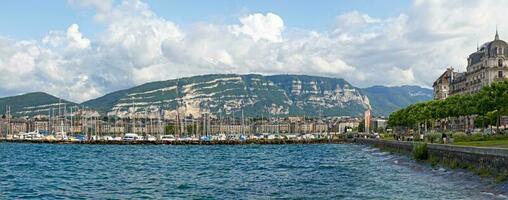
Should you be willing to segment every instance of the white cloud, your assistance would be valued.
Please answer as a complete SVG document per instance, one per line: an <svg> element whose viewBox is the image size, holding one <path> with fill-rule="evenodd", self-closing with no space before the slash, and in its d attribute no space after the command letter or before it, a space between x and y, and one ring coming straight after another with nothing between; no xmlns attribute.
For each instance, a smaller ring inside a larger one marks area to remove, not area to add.
<svg viewBox="0 0 508 200"><path fill-rule="evenodd" d="M91 42L88 38L83 37L82 33L79 31L79 27L77 24L73 24L68 27L66 32L56 31L52 31L46 36L42 40L42 44L48 45L52 48L63 48L60 50L67 51L75 51L90 48Z"/></svg>
<svg viewBox="0 0 508 200"><path fill-rule="evenodd" d="M277 15L272 13L268 13L265 15L258 13L249 15L240 18L241 25L234 25L230 26L231 31L235 34L244 34L251 37L255 41L259 41L257 40L263 39L274 42L280 42L282 39L282 32L284 28L284 23L281 17Z"/></svg>
<svg viewBox="0 0 508 200"><path fill-rule="evenodd" d="M70 44L69 44L71 48L84 49L90 47L90 40L86 38L85 39L79 31L79 26L76 24L72 24L67 30L67 37L69 41Z"/></svg>
<svg viewBox="0 0 508 200"><path fill-rule="evenodd" d="M464 70L467 55L476 49L476 41L483 42L493 39L493 29L503 18L508 1L426 1L416 0L408 11L389 18L377 18L355 11L340 14L334 27L328 31L321 31L286 29L283 19L275 13L253 13L239 18L239 22L232 24L210 24L200 23L181 27L168 19L157 16L146 3L136 0L119 2L87 0L70 0L73 5L90 8L96 11L95 20L105 25L106 29L90 39L81 33L77 24L71 24L66 31L51 31L41 40L17 41L0 37L0 94L7 95L31 91L42 91L80 102L115 90L122 89L146 82L207 73L251 73L274 74L284 73L321 75L344 78L357 86L415 84L429 86L447 65ZM508 32L508 27L500 26L501 40Z"/></svg>

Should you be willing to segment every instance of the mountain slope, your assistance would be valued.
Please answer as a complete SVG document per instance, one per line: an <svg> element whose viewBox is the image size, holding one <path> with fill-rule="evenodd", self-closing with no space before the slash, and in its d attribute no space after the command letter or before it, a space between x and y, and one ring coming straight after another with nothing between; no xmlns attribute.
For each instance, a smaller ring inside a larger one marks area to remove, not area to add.
<svg viewBox="0 0 508 200"><path fill-rule="evenodd" d="M300 75L281 75L265 76L253 74L246 75L224 74L211 74L164 81L151 82L131 88L110 93L98 98L87 101L80 105L95 109L104 114L108 113L126 117L135 115L151 115L156 118L163 111L165 115L171 117L176 115L176 107L182 113L198 116L204 113L226 117L241 117L242 110L246 117L303 115L310 116L337 116L342 115L361 116L366 108L371 107L375 116L387 116L392 112L411 104L432 99L432 90L415 86L386 87L382 86L377 86L361 89L353 86L343 79ZM4 114L6 105L10 105L12 116L22 116L47 115L51 109L58 109L59 98L40 92L36 92L10 97L0 98L0 114ZM62 99L60 106L76 106L76 104Z"/></svg>
<svg viewBox="0 0 508 200"><path fill-rule="evenodd" d="M394 87L376 86L371 87L362 89L363 93L367 95L370 101L374 115L379 115L388 116L392 112L405 107L411 104L419 102L431 100L433 93L431 89L422 88L418 86L400 86Z"/></svg>
<svg viewBox="0 0 508 200"><path fill-rule="evenodd" d="M295 75L287 75L265 76L252 74L248 75L222 74L213 74L184 78L177 80L160 81L148 83L125 90L112 93L83 103L86 106L100 109L100 111L123 116L128 116L134 113L142 114L156 114L160 108L170 115L174 115L178 104L180 112L184 112L195 116L207 112L217 115L240 116L242 109L245 116L263 116L274 115L278 116L297 115L360 115L369 105L367 97L361 93L360 89L352 86L342 79Z"/></svg>
<svg viewBox="0 0 508 200"><path fill-rule="evenodd" d="M58 110L59 104L62 108L65 106L77 106L77 104L69 101L63 100L46 93L40 92L34 92L15 96L0 98L0 113L1 115L5 114L6 110L6 106L10 106L11 115L17 117L29 116L40 115L48 115L51 109L55 109L55 113L57 108Z"/></svg>

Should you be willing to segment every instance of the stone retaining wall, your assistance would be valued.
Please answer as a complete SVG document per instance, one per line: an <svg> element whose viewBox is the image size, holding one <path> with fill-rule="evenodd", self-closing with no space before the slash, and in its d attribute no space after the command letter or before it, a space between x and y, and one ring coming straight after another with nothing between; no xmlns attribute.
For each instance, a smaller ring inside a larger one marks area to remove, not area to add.
<svg viewBox="0 0 508 200"><path fill-rule="evenodd" d="M427 144L427 149L431 163L435 161L453 168L457 167L469 169L483 175L492 175L498 177L506 177L508 174L508 149L476 147L468 147L440 144ZM394 150L402 153L411 154L413 147L413 142L394 141L370 139L356 138L355 143L372 145L382 149Z"/></svg>

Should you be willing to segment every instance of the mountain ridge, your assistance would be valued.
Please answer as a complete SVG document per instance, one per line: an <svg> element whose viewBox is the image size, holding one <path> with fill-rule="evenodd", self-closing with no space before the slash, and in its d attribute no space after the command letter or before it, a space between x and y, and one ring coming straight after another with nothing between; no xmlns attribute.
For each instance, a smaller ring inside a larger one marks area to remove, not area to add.
<svg viewBox="0 0 508 200"><path fill-rule="evenodd" d="M114 91L97 98L88 100L79 104L64 100L63 102L73 105L85 106L97 110L103 114L107 113L126 117L135 114L158 115L162 109L165 115L175 116L177 106L180 111L195 116L204 113L240 117L242 110L245 116L251 117L258 116L289 116L294 115L323 116L340 115L361 116L366 108L372 108L373 114L379 116L385 116L394 111L411 104L432 99L432 90L418 86L405 85L388 87L379 85L363 88L355 87L342 78L287 74L271 75L249 74L207 74L181 78L150 82L138 85L130 88ZM32 107L43 106L49 103L54 103L58 98L45 93L36 92L41 101L25 101L34 105L11 106L11 113L26 111L26 107ZM19 98L24 95L0 98L0 112L5 113L5 104L2 99L15 97ZM34 99L33 95L24 97ZM40 114L41 110L33 114Z"/></svg>
<svg viewBox="0 0 508 200"><path fill-rule="evenodd" d="M5 97L0 98L0 115L6 114L6 106L10 107L12 117L13 116L24 116L47 115L51 112L54 111L60 107L62 108L66 106L78 106L79 104L63 99L57 97L47 93L41 92L31 92L18 95Z"/></svg>

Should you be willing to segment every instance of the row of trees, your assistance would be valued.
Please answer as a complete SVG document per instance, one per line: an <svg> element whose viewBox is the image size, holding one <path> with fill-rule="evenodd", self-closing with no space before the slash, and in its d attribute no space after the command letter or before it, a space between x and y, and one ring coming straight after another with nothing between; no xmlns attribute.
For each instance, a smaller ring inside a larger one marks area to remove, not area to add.
<svg viewBox="0 0 508 200"><path fill-rule="evenodd" d="M442 121L451 117L468 117L475 116L475 126L480 127L485 127L489 125L499 125L500 117L508 114L508 81L504 81L500 82L496 82L489 86L483 87L480 92L475 94L457 95L451 96L443 100L435 100L414 104L393 113L389 116L388 124L392 127L403 127L410 128L421 127L421 124L426 124L435 122L439 120Z"/></svg>

